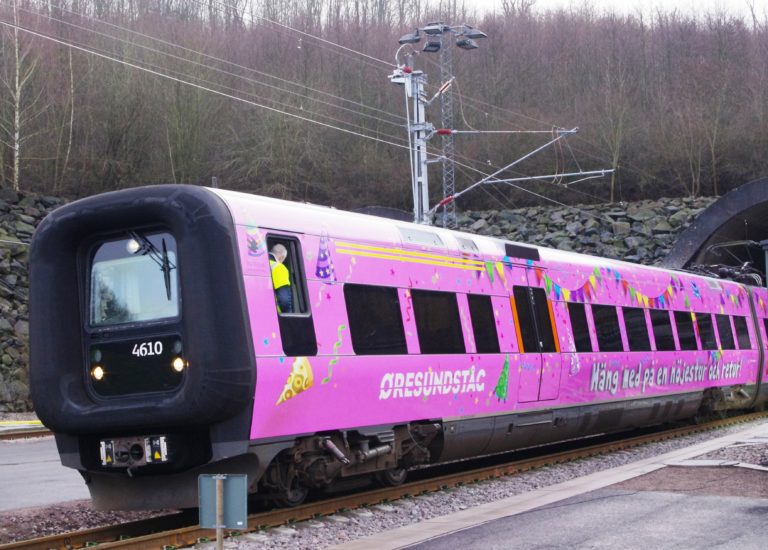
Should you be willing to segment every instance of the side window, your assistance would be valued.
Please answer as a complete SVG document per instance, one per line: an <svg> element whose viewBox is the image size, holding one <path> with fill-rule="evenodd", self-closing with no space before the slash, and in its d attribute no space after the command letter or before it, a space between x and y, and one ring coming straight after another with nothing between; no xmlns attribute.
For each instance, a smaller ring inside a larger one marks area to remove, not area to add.
<svg viewBox="0 0 768 550"><path fill-rule="evenodd" d="M407 354L407 348L397 288L350 284L344 284L344 295L348 317L352 346L355 354L362 355Z"/></svg>
<svg viewBox="0 0 768 550"><path fill-rule="evenodd" d="M500 353L500 348L496 329L496 325L491 298L490 296L471 294L467 296L475 341L478 353Z"/></svg>
<svg viewBox="0 0 768 550"><path fill-rule="evenodd" d="M415 318L419 340L420 349L422 354L460 354L465 353L464 340L460 320L456 295L452 293L420 290L411 290Z"/></svg>
<svg viewBox="0 0 768 550"><path fill-rule="evenodd" d="M580 303L570 302L567 306L571 323L576 351L581 353L593 351L589 331L584 304Z"/></svg>
<svg viewBox="0 0 768 550"><path fill-rule="evenodd" d="M669 312L664 310L657 310L651 309L650 315L657 351L674 351L676 350Z"/></svg>
<svg viewBox="0 0 768 550"><path fill-rule="evenodd" d="M520 286L513 287L514 304L519 328L518 326L522 347L521 352L526 353L535 353L539 352L538 337L537 337L534 318L530 302L529 291L528 287Z"/></svg>
<svg viewBox="0 0 768 550"><path fill-rule="evenodd" d="M539 288L520 286L514 286L513 293L523 348L523 353L549 353L557 351L550 308L545 291Z"/></svg>
<svg viewBox="0 0 768 550"><path fill-rule="evenodd" d="M618 352L623 351L623 347L619 325L617 311L615 306L597 305L592 305L592 310L597 336L599 350L605 352Z"/></svg>
<svg viewBox="0 0 768 550"><path fill-rule="evenodd" d="M278 320L283 350L286 356L312 356L317 354L317 342L312 318L307 298L306 279L303 266L303 258L299 240L294 236L267 234L268 255L273 289L275 293L275 306L278 312Z"/></svg>
<svg viewBox="0 0 768 550"><path fill-rule="evenodd" d="M681 350L686 351L697 350L698 348L695 336L692 318L690 312L676 311L674 313L676 327L677 325L678 338Z"/></svg>
<svg viewBox="0 0 768 550"><path fill-rule="evenodd" d="M748 330L746 318L741 316L734 316L734 325L739 348L740 350L752 349L752 347Z"/></svg>
<svg viewBox="0 0 768 550"><path fill-rule="evenodd" d="M726 315L716 314L716 322L720 339L721 348L724 350L731 350L735 349L735 344L731 325L730 321L730 317Z"/></svg>
<svg viewBox="0 0 768 550"><path fill-rule="evenodd" d="M766 333L767 336L768 334L768 318L764 318L763 321L764 326ZM765 346L766 347L768 347L768 339L766 339Z"/></svg>
<svg viewBox="0 0 768 550"><path fill-rule="evenodd" d="M696 324L698 328L702 347L703 350L716 350L717 346L712 321L711 313L696 313Z"/></svg>
<svg viewBox="0 0 768 550"><path fill-rule="evenodd" d="M542 353L550 353L558 351L556 344L552 311L545 290L538 288L531 288L533 299L533 303L540 343Z"/></svg>
<svg viewBox="0 0 768 550"><path fill-rule="evenodd" d="M630 351L651 351L648 326L646 320L644 310L639 308L624 307L623 310L625 326L627 334L629 347Z"/></svg>
<svg viewBox="0 0 768 550"><path fill-rule="evenodd" d="M298 239L292 237L268 235L267 240L270 268L277 307L280 314L305 313L309 311L307 303L306 280L303 269L303 265L300 247Z"/></svg>

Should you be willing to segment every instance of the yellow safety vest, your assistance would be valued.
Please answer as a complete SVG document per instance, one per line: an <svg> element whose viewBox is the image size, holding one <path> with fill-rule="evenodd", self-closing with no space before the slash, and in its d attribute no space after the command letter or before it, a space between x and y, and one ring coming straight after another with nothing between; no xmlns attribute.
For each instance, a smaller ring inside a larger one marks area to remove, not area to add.
<svg viewBox="0 0 768 550"><path fill-rule="evenodd" d="M273 260L270 260L271 272L272 280L274 289L278 289L284 286L290 285L290 277L288 269L283 264Z"/></svg>

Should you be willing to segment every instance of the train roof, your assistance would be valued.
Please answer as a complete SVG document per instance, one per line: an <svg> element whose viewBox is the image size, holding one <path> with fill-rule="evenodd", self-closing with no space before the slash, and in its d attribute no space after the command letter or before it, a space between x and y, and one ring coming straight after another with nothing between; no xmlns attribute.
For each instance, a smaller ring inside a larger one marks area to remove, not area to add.
<svg viewBox="0 0 768 550"><path fill-rule="evenodd" d="M423 246L435 249L454 250L469 254L473 253L497 259L506 256L506 244L537 251L540 259L554 267L560 266L564 269L574 266L602 267L616 269L640 269L647 272L666 273L672 272L708 280L711 286L727 283L739 285L732 281L708 277L698 274L580 253L561 250L489 236L475 234L419 224L337 209L333 207L291 201L227 190L210 189L234 208L233 213L236 223L306 233L316 233L322 231L335 238L367 240L399 246Z"/></svg>

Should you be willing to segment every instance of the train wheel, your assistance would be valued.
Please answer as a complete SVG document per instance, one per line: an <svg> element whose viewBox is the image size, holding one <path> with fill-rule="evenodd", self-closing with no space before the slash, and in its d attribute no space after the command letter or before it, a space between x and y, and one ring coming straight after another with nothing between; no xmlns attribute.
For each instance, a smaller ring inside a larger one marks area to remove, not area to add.
<svg viewBox="0 0 768 550"><path fill-rule="evenodd" d="M398 486L405 482L407 475L407 470L404 468L394 468L392 469L382 471L375 474L377 481L382 485L391 487Z"/></svg>
<svg viewBox="0 0 768 550"><path fill-rule="evenodd" d="M301 484L295 473L291 470L289 476L283 489L273 493L272 498L277 506L287 508L298 506L304 502L309 492L308 488Z"/></svg>

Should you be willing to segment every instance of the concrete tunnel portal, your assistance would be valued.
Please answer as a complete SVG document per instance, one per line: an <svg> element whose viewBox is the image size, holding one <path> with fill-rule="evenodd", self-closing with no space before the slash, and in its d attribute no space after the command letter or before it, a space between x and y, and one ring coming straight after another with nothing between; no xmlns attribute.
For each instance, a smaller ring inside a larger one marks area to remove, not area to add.
<svg viewBox="0 0 768 550"><path fill-rule="evenodd" d="M689 227L681 233L671 251L660 263L661 267L691 271L723 278L727 278L754 285L765 285L768 253L768 178L761 178L749 182L725 194L700 213Z"/></svg>

